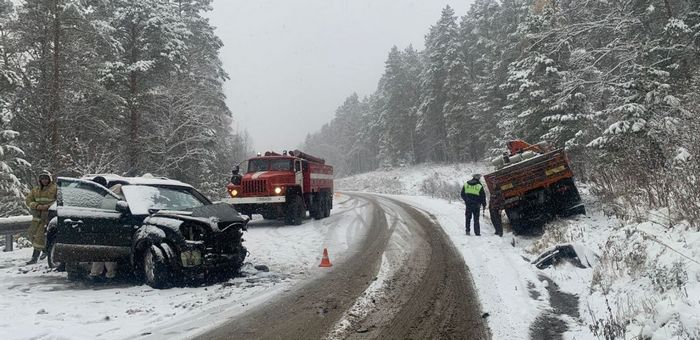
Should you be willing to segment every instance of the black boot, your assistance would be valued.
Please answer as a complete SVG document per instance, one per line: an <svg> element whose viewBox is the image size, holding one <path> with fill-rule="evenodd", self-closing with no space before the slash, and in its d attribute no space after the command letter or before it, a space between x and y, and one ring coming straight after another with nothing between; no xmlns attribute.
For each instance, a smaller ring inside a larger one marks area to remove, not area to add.
<svg viewBox="0 0 700 340"><path fill-rule="evenodd" d="M41 251L37 249L34 249L31 260L26 263L27 265L36 264L37 262Z"/></svg>
<svg viewBox="0 0 700 340"><path fill-rule="evenodd" d="M46 259L47 255L46 251L41 251L41 255L40 255L39 259L42 260Z"/></svg>

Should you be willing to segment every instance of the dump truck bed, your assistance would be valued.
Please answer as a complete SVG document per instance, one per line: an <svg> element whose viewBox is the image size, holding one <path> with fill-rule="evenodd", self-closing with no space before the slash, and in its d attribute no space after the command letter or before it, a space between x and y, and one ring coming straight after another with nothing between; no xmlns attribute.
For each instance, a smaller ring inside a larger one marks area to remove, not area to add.
<svg viewBox="0 0 700 340"><path fill-rule="evenodd" d="M551 185L563 179L573 177L573 173L570 168L568 159L563 149L558 149L547 153L538 155L532 158L509 165L499 170L484 176L485 181L490 193L490 205L492 209L503 209L508 207L529 192L542 188L547 188Z"/></svg>

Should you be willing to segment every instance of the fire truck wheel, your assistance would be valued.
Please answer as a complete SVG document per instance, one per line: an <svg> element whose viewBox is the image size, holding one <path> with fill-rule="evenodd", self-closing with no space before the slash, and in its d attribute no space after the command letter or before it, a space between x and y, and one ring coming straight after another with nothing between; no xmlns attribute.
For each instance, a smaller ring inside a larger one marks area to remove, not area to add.
<svg viewBox="0 0 700 340"><path fill-rule="evenodd" d="M322 197L320 193L317 193L311 197L312 202L309 209L309 216L317 220L322 218L323 217L322 212L322 203L321 199Z"/></svg>
<svg viewBox="0 0 700 340"><path fill-rule="evenodd" d="M277 215L273 213L263 213L262 215L264 220L272 220L277 219Z"/></svg>
<svg viewBox="0 0 700 340"><path fill-rule="evenodd" d="M330 215L332 205L331 203L331 199L330 195L326 194L326 196L325 194L322 201L323 203L323 212L322 210L323 217L329 217Z"/></svg>
<svg viewBox="0 0 700 340"><path fill-rule="evenodd" d="M305 212L303 201L301 197L295 194L289 201L286 208L285 217L285 223L289 225L301 225L302 223Z"/></svg>
<svg viewBox="0 0 700 340"><path fill-rule="evenodd" d="M321 194L317 194L318 196L314 198L313 203L310 210L310 216L317 220L323 218L323 205L322 196L319 195Z"/></svg>

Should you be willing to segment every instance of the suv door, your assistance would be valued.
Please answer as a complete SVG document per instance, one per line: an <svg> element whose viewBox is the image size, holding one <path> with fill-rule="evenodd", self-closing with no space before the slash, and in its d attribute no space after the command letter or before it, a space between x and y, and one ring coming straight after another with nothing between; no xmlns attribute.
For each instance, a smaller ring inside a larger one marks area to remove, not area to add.
<svg viewBox="0 0 700 340"><path fill-rule="evenodd" d="M133 227L127 216L117 210L117 202L121 199L109 190L94 182L85 180L59 177L57 181L58 185L57 211L58 221L58 231L55 243L85 245L130 247L133 231ZM99 260L86 258L83 261Z"/></svg>

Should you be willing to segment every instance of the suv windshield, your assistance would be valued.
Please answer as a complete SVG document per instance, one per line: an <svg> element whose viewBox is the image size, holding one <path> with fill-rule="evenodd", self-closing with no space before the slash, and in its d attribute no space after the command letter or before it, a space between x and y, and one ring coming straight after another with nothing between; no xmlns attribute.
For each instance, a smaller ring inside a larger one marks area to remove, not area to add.
<svg viewBox="0 0 700 340"><path fill-rule="evenodd" d="M123 185L122 190L125 198L133 215L149 215L149 209L166 210L175 210L179 211L188 210L207 204L192 194L188 188L159 187L155 186L133 185Z"/></svg>
<svg viewBox="0 0 700 340"><path fill-rule="evenodd" d="M266 159L254 159L249 161L248 169L247 173L255 172L272 170L270 171L289 171L293 169L293 164L291 159L272 159L274 160Z"/></svg>

